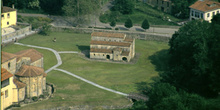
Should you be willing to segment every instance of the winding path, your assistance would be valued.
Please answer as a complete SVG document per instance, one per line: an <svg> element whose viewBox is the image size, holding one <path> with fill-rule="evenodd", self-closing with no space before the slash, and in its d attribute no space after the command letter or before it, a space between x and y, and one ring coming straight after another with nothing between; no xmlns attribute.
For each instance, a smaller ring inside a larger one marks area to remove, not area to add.
<svg viewBox="0 0 220 110"><path fill-rule="evenodd" d="M62 64L62 60L59 54L60 53L79 53L75 51L62 51L58 52L55 50L50 48L37 46L24 44L20 43L14 43L17 45L25 46L35 48L48 50L54 53L58 62L57 64L45 71L45 73L47 73L53 70L57 70L58 71L63 72L76 78L85 82L101 89L115 93L120 95L127 96L128 96L128 94L113 90L102 86L90 81L79 76L67 71L62 69L60 69L56 68Z"/></svg>

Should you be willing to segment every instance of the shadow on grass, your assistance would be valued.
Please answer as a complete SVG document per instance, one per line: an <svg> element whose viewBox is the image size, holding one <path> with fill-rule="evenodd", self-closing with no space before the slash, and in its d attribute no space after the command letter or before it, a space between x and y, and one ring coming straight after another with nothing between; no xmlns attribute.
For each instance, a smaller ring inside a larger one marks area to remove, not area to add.
<svg viewBox="0 0 220 110"><path fill-rule="evenodd" d="M157 52L153 55L149 56L149 58L152 64L155 65L156 69L156 71L160 72L158 73L163 72L168 70L168 66L170 55L169 57L168 51L169 53L168 49L163 49L165 50L162 50L158 52Z"/></svg>
<svg viewBox="0 0 220 110"><path fill-rule="evenodd" d="M168 66L170 55L169 57L168 51L169 53L168 49L163 49L165 50L162 50L148 57L153 65L155 65L156 69L156 72L157 70L159 74L161 74L165 72L166 71L168 71ZM150 83L148 82L140 82L136 83L136 87L139 92L143 94L147 94L150 86L156 83L160 82L161 78L160 76L154 76L156 77L152 77Z"/></svg>
<svg viewBox="0 0 220 110"><path fill-rule="evenodd" d="M90 56L89 57L90 53L89 55L90 51L90 46L78 45L76 45L81 52L81 53L85 55L85 57L89 58Z"/></svg>

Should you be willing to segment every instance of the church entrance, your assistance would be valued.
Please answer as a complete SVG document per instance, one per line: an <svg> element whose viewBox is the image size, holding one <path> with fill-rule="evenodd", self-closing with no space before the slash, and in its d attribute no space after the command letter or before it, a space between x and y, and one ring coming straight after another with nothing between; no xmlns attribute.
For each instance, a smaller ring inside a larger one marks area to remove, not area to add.
<svg viewBox="0 0 220 110"><path fill-rule="evenodd" d="M109 59L110 59L110 55L106 55L106 58Z"/></svg>
<svg viewBox="0 0 220 110"><path fill-rule="evenodd" d="M127 58L125 57L123 57L122 60L127 62Z"/></svg>

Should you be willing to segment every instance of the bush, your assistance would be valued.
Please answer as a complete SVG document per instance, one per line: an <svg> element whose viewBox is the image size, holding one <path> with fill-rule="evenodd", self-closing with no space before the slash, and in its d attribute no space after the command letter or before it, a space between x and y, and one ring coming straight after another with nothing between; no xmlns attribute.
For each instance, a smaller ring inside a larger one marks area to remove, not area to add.
<svg viewBox="0 0 220 110"><path fill-rule="evenodd" d="M115 28L115 30L119 30L119 28Z"/></svg>
<svg viewBox="0 0 220 110"><path fill-rule="evenodd" d="M40 95L39 98L44 98L44 95Z"/></svg>
<svg viewBox="0 0 220 110"><path fill-rule="evenodd" d="M32 97L32 99L34 102L38 101L38 97L34 96L36 97Z"/></svg>

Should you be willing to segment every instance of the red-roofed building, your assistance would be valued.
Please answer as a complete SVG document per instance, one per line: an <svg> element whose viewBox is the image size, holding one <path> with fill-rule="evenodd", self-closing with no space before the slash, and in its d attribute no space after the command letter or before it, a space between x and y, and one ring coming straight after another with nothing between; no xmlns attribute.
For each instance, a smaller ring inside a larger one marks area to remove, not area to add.
<svg viewBox="0 0 220 110"><path fill-rule="evenodd" d="M128 61L128 62L134 57L135 53L135 39L126 37L126 34L120 33L116 33L98 32L94 32L91 34L90 51L90 58L97 59L109 60L118 61Z"/></svg>
<svg viewBox="0 0 220 110"><path fill-rule="evenodd" d="M43 55L37 51L33 49L27 49L29 50L25 50L18 52L15 54L4 52L2 52L2 60L1 65L2 63L1 80L1 106L1 110L5 109L10 106L21 101L25 100L25 98L29 98L37 96L38 97L43 94L43 91L46 90L46 78L47 74L44 72L43 65Z"/></svg>
<svg viewBox="0 0 220 110"><path fill-rule="evenodd" d="M215 1L207 0L199 0L193 4L189 7L190 9L190 20L199 19L203 19L207 21L211 22L211 20L213 17L215 15L220 13L220 3Z"/></svg>

